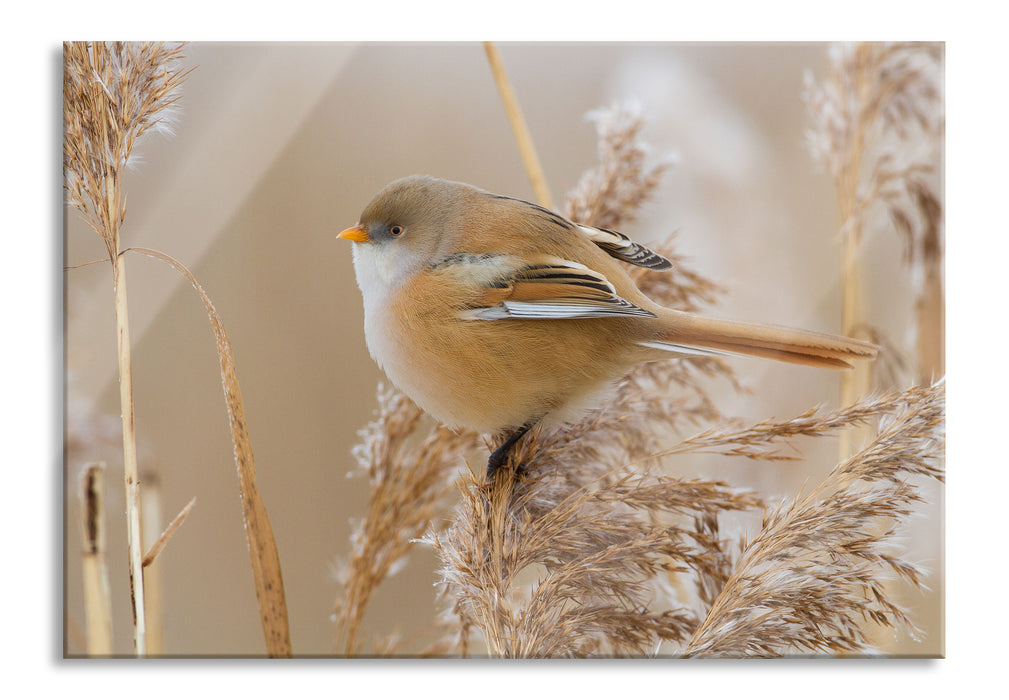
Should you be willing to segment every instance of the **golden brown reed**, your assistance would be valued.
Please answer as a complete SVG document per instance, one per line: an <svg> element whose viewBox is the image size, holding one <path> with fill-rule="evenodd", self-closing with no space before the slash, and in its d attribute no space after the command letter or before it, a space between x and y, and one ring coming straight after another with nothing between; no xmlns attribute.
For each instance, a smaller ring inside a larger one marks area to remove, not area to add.
<svg viewBox="0 0 1009 700"><path fill-rule="evenodd" d="M243 520L267 655L271 657L288 657L292 655L288 615L279 554L268 513L257 484L254 455L249 434L233 350L222 320L211 299L192 273L177 260L160 251L135 246L129 250L164 262L181 274L192 286L202 299L216 341L222 385L229 422L240 493Z"/></svg>
<svg viewBox="0 0 1009 700"><path fill-rule="evenodd" d="M162 43L68 42L64 44L64 162L65 184L69 200L106 244L110 260L114 261L120 251L119 235L125 216L122 176L138 139L150 130L169 130L173 107L181 95L179 88L190 71L182 71L178 65L183 54L181 45L170 47Z"/></svg>
<svg viewBox="0 0 1009 700"><path fill-rule="evenodd" d="M503 106L538 203L542 206L552 209L553 204L546 178L543 173L529 130L514 92L505 70L498 50L494 42L483 42L484 47L489 66L502 100Z"/></svg>
<svg viewBox="0 0 1009 700"><path fill-rule="evenodd" d="M467 431L454 432L440 425L431 426L421 410L401 392L380 385L378 391L378 416L360 433L361 441L353 450L358 466L356 473L367 477L371 487L366 515L355 527L351 539L350 559L338 567L337 578L343 589L343 597L336 603L337 631L336 652L350 657L361 650L359 633L368 603L380 583L389 576L444 510L447 487L458 469L465 451L475 449L479 444L478 436ZM387 649L376 653L391 653L397 644L390 640L385 643Z"/></svg>
<svg viewBox="0 0 1009 700"><path fill-rule="evenodd" d="M914 481L923 478L944 479L942 464L945 405L944 383L914 388L864 408L890 417L874 440L850 459L838 465L816 489L766 514L761 531L743 552L730 577L685 650L686 656L774 656L792 653L867 653L870 644L864 628L868 620L884 626L916 628L904 608L890 597L885 586L889 578L900 577L920 588L923 571L894 554L895 525L908 517L922 497Z"/></svg>
<svg viewBox="0 0 1009 700"><path fill-rule="evenodd" d="M568 196L563 212L570 220L610 229L632 220L638 208L652 196L669 164L662 162L646 167L648 149L639 136L645 122L640 109L630 104L617 104L588 113L587 118L596 124L598 136L598 152L599 164L585 172Z"/></svg>
<svg viewBox="0 0 1009 700"><path fill-rule="evenodd" d="M147 654L140 505L125 268L120 232L125 219L125 202L122 187L123 174L138 139L150 130L167 130L173 106L180 96L179 88L188 73L179 69L183 46L170 47L161 43L113 43L69 42L64 45L64 169L67 198L104 241L112 267L119 368L131 604L133 608L135 652L139 656ZM268 655L289 656L291 651L286 608L277 550L264 505L256 487L254 464L232 352L223 324L207 294L182 264L158 250L134 249L166 262L184 275L199 292L205 304L218 344L222 380L232 433L250 555Z"/></svg>
<svg viewBox="0 0 1009 700"><path fill-rule="evenodd" d="M943 374L944 310L942 283L942 206L935 188L935 165L944 129L942 44L870 43L838 44L830 48L830 72L820 83L807 73L805 96L812 124L807 136L812 157L832 176L841 219L843 307L842 332L848 335L873 335L864 319L869 315L860 296L859 264L860 248L866 231L892 229L902 238L915 289L916 379L923 384ZM842 403L850 403L870 390L869 371L864 368L842 376ZM879 221L878 214L885 214L887 223Z"/></svg>
<svg viewBox="0 0 1009 700"><path fill-rule="evenodd" d="M942 204L937 190L943 181L938 173L944 126L943 45L898 42L884 43L837 44L830 47L828 74L819 82L807 73L805 97L812 124L807 136L813 159L831 175L839 208L842 261L842 333L874 340L882 349L876 362L841 376L841 404L848 404L876 389L903 387L910 381L925 385L944 374L944 297L942 273ZM876 235L895 235L901 239L914 297L910 346L906 351L867 320L875 315L862 295L860 276L865 250L862 241ZM840 434L839 458L844 461L871 433L865 428Z"/></svg>
<svg viewBox="0 0 1009 700"><path fill-rule="evenodd" d="M137 139L152 128L164 128L185 74L176 68L182 47L169 48L159 43L138 44L69 42L64 44L64 184L69 200L104 241L112 267L120 391L130 591L134 625L134 646L137 656L146 654L146 632L139 489L125 263L121 256L120 233L126 214L121 180Z"/></svg>
<svg viewBox="0 0 1009 700"><path fill-rule="evenodd" d="M800 436L809 437L822 437L835 434L842 429L869 424L907 404L909 399L903 393L892 393L884 396L870 397L858 403L820 415L817 408L812 408L794 418L784 421L765 420L741 429L735 429L722 427L711 428L681 441L673 447L656 455L663 456L685 453L707 453L746 457L752 459L773 461L802 459L800 452L782 453L781 442L790 446L789 440Z"/></svg>

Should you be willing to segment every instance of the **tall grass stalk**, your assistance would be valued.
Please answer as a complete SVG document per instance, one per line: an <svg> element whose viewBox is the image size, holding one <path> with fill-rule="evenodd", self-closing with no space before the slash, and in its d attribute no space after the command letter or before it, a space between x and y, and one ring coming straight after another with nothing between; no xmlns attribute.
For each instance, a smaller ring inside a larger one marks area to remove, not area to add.
<svg viewBox="0 0 1009 700"><path fill-rule="evenodd" d="M493 42L484 42L485 53L502 101L525 167L538 203L547 208L553 208L552 198L531 135L512 87L504 68L498 49Z"/></svg>
<svg viewBox="0 0 1009 700"><path fill-rule="evenodd" d="M135 647L138 657L146 654L146 632L139 492L137 470L124 254L119 237L126 212L121 189L122 175L137 139L150 130L168 130L168 118L188 71L178 69L182 46L171 47L158 43L78 43L64 44L64 160L65 186L70 202L104 241L113 270L123 429L131 597L134 613ZM254 461L231 346L219 315L202 287L182 264L162 252L146 249L134 250L165 262L184 275L202 297L215 336L239 482L243 517L267 653L271 656L291 656L291 648L286 603L277 548L266 509L256 483Z"/></svg>
<svg viewBox="0 0 1009 700"><path fill-rule="evenodd" d="M143 549L146 554L142 561L145 596L145 613L147 624L147 652L150 657L164 656L164 601L161 566L150 554L152 546L158 543L163 523L160 480L154 472L145 472L142 476L145 488L141 491L142 533Z"/></svg>
<svg viewBox="0 0 1009 700"><path fill-rule="evenodd" d="M168 111L178 98L178 89L186 74L176 67L182 47L171 48L161 44L90 43L69 42L64 45L64 160L65 184L70 200L105 243L112 271L121 408L130 592L134 619L134 645L137 656L146 654L146 640L138 468L125 261L121 254L120 234L126 214L121 182L136 140L150 129L166 129Z"/></svg>

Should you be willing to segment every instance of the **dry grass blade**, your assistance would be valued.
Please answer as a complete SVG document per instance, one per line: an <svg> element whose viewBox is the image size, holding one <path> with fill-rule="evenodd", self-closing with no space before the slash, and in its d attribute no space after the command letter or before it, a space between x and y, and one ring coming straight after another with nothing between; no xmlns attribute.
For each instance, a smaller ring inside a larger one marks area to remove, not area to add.
<svg viewBox="0 0 1009 700"><path fill-rule="evenodd" d="M431 427L423 418L423 412L404 395L380 385L378 391L379 412L375 420L361 432L361 443L353 449L360 471L369 478L371 488L366 516L355 528L351 539L352 549L349 561L341 567L338 576L344 588L344 595L337 605L337 649L349 657L360 652L360 628L368 602L379 584L392 573L445 507L443 500L454 473L462 462L463 451L478 447L478 436L464 431L457 433L439 425Z"/></svg>
<svg viewBox="0 0 1009 700"><path fill-rule="evenodd" d="M167 544L170 539L185 521L197 501L194 496L183 508L149 548L143 559L143 565L145 568L153 564L157 557Z"/></svg>
<svg viewBox="0 0 1009 700"><path fill-rule="evenodd" d="M888 411L893 414L870 445L837 467L818 488L767 515L761 532L747 547L703 623L696 630L686 652L688 656L769 656L808 652L864 653L869 650L863 623L869 620L890 627L914 627L905 610L888 596L884 583L894 575L920 587L922 571L889 551L898 525L911 514L914 504L922 499L913 478L943 479L942 457L945 405L944 383L930 386L909 388Z"/></svg>
<svg viewBox="0 0 1009 700"><path fill-rule="evenodd" d="M94 463L87 466L82 476L82 525L81 529L83 542L82 563L82 577L84 593L86 620L86 648L89 656L106 656L112 654L112 631L111 600L107 556L105 545L104 480L105 464Z"/></svg>
<svg viewBox="0 0 1009 700"><path fill-rule="evenodd" d="M239 482L244 521L257 597L268 655L272 657L287 657L292 655L286 603L278 551L267 511L256 482L255 465L250 439L248 434L241 393L236 372L233 351L222 321L208 295L189 270L178 261L162 252L145 248L130 248L134 252L152 257L168 264L182 274L191 284L203 300L217 343L221 375L230 425Z"/></svg>

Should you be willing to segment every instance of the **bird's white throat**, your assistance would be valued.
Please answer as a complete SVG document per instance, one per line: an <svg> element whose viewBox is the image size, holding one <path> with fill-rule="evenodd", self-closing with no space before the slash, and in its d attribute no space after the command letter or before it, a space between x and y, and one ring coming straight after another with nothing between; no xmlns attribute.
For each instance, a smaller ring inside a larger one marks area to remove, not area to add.
<svg viewBox="0 0 1009 700"><path fill-rule="evenodd" d="M399 251L390 251L386 245L366 244L355 244L353 250L353 260L357 282L362 294L364 308L365 334L367 346L372 357L384 370L386 355L392 348L385 346L389 341L388 337L380 331L384 323L384 316L389 310L393 292L410 278L411 268L409 256L398 255Z"/></svg>

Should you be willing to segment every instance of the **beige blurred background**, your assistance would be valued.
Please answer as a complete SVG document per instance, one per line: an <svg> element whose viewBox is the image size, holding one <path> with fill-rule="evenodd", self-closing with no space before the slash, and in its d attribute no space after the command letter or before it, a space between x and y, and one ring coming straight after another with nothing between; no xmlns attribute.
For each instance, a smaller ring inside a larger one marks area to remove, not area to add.
<svg viewBox="0 0 1009 700"><path fill-rule="evenodd" d="M186 64L195 68L183 88L174 137L146 136L124 186L128 200L123 245L159 248L184 262L203 284L223 318L235 351L261 490L278 540L296 655L333 653L332 607L339 591L331 569L349 550L350 520L363 515L368 484L348 477L357 432L371 418L380 373L367 355L349 244L335 239L383 184L402 175L425 172L531 200L532 194L480 44L194 44L186 47ZM617 101L636 101L649 119L644 135L657 158L676 155L657 197L624 232L647 243L678 231L679 245L695 268L725 285L727 292L713 315L838 332L840 325L836 212L829 178L813 167L804 142L803 70L824 75L827 49L819 44L500 44L500 49L557 203L596 160L596 133L584 114ZM197 506L160 558L164 583L165 653L172 655L260 655L263 649L214 342L200 299L178 275L159 262L138 255L127 261L137 424L143 469L157 472L166 519L196 496ZM78 476L84 462L105 458L116 653L130 654L132 639L126 567L112 292L108 265L100 263L66 272L66 400L68 436L64 562L67 653L82 654L83 605L80 587ZM839 392L836 374L740 359L734 365L753 392L743 397L719 387L724 412L752 419L793 416L814 405L837 406ZM928 595L907 591L902 596L926 634L918 641L894 634L879 641L887 651L916 655L942 654L943 543L941 490L929 488L932 504L909 530L908 557L931 570ZM364 632L378 637L399 629L410 652L410 639L431 625L436 562L429 550L417 549L403 570L384 583L370 605ZM783 468L717 457L677 463L673 469L759 489L773 501L816 483L834 463L836 441L800 442L809 461ZM868 319L900 344L906 340L912 299L898 239L890 233L866 240ZM72 209L66 211L66 265L101 259L104 245Z"/></svg>

